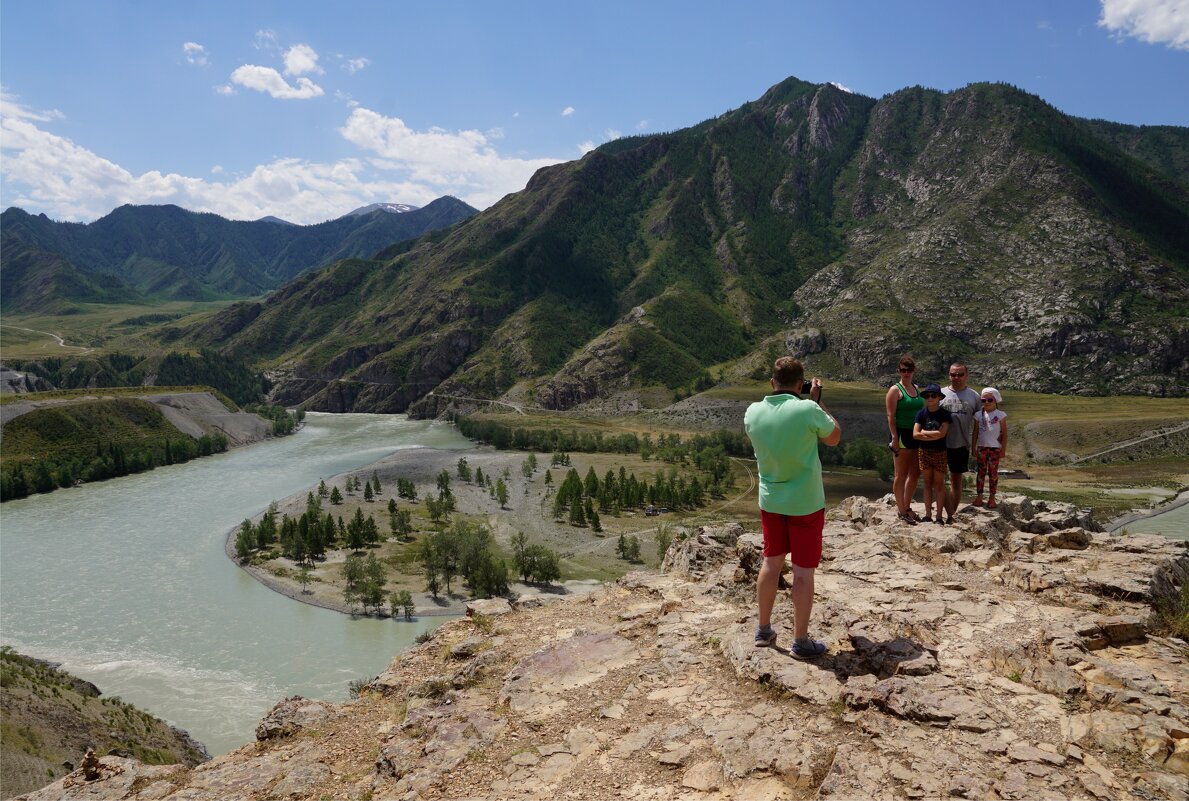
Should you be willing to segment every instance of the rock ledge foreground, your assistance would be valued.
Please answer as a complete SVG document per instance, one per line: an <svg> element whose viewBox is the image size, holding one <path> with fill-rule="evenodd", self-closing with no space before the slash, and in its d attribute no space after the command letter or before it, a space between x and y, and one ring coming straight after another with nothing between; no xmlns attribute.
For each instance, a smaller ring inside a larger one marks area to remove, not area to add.
<svg viewBox="0 0 1189 801"><path fill-rule="evenodd" d="M86 781L80 771L24 799L544 798L721 799L836 798L1189 799L1189 648L1183 640L1153 636L1147 624L1153 601L1177 597L1189 574L1187 543L1150 536L1109 537L1076 508L1009 497L996 512L966 507L956 525L903 527L889 502L851 498L830 512L813 626L831 651L817 662L797 662L783 649L757 649L752 644L759 538L736 525L702 529L671 547L662 574L636 573L589 596L565 601L536 596L481 604L396 660L357 701L339 705L293 697L277 705L257 728L258 741L192 769L103 757L98 780ZM791 617L784 597L775 611L778 626Z"/></svg>

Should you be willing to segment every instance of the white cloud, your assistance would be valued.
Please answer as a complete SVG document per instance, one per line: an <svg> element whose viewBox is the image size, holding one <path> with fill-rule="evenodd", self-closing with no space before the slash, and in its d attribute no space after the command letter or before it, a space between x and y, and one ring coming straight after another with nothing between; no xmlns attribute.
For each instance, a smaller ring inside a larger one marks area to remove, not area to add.
<svg viewBox="0 0 1189 801"><path fill-rule="evenodd" d="M346 104L351 109L360 105L358 101L354 99L352 95L341 90L335 90L335 97Z"/></svg>
<svg viewBox="0 0 1189 801"><path fill-rule="evenodd" d="M838 89L847 93L854 94L853 90L846 86L838 82L829 82L830 84Z"/></svg>
<svg viewBox="0 0 1189 801"><path fill-rule="evenodd" d="M64 137L46 130L42 125L62 116L58 113L33 111L0 89L0 183L4 188L5 202L38 213L43 211L57 219L88 221L103 216L119 205L173 203L188 209L211 212L234 219L257 219L268 214L306 224L338 216L353 208L377 201L397 201L421 206L444 194L453 194L482 209L505 195L521 189L536 169L558 162L554 159L520 159L501 156L480 131L411 130L399 119L387 118L366 109L355 109L341 130L342 136L375 158L345 158L328 164L283 157L255 167L246 174L216 178L201 178L153 170L138 175ZM220 164L209 169L213 176L224 176Z"/></svg>
<svg viewBox="0 0 1189 801"><path fill-rule="evenodd" d="M581 143L577 146L580 154L584 155L596 149L597 145L592 141L588 140Z"/></svg>
<svg viewBox="0 0 1189 801"><path fill-rule="evenodd" d="M622 133L618 130L609 128L605 132L605 136L608 141L612 141L622 137Z"/></svg>
<svg viewBox="0 0 1189 801"><path fill-rule="evenodd" d="M371 63L369 59L361 57L361 58L348 59L343 63L343 68L351 74L355 74L365 68Z"/></svg>
<svg viewBox="0 0 1189 801"><path fill-rule="evenodd" d="M318 65L318 54L313 48L306 44L298 44L289 48L285 53L283 58L285 67L285 75L323 74L324 70Z"/></svg>
<svg viewBox="0 0 1189 801"><path fill-rule="evenodd" d="M556 163L558 159L519 159L500 155L491 144L490 137L476 130L448 131L440 128L418 131L411 129L399 118L387 117L365 108L355 108L340 131L347 141L378 156L377 166L387 170L402 172L410 182L433 187L437 194L453 194L480 208L486 207L506 194L521 189L536 169Z"/></svg>
<svg viewBox="0 0 1189 801"><path fill-rule="evenodd" d="M10 118L39 121L43 122L64 119L65 115L60 111L56 109L45 111L34 110L22 105L19 101L19 96L11 94L0 87L0 118Z"/></svg>
<svg viewBox="0 0 1189 801"><path fill-rule="evenodd" d="M648 120L641 120L635 125L636 130L641 131L646 130L649 126Z"/></svg>
<svg viewBox="0 0 1189 801"><path fill-rule="evenodd" d="M291 85L273 68L249 64L237 68L230 76L232 82L253 90L265 92L277 99L308 99L323 95L324 91L307 77L298 78L296 87Z"/></svg>
<svg viewBox="0 0 1189 801"><path fill-rule="evenodd" d="M571 106L567 106L561 113L561 116L568 117L572 116L575 112L575 108Z"/></svg>
<svg viewBox="0 0 1189 801"><path fill-rule="evenodd" d="M226 96L235 94L235 88L228 84L223 84L221 85L217 85L213 87L213 91L217 94Z"/></svg>
<svg viewBox="0 0 1189 801"><path fill-rule="evenodd" d="M1097 25L1111 31L1119 37L1133 37L1151 44L1163 43L1175 49L1189 50L1189 4L1182 0L1102 0L1102 13Z"/></svg>
<svg viewBox="0 0 1189 801"><path fill-rule="evenodd" d="M519 118L520 116L520 111L516 111L512 113L512 117L515 118Z"/></svg>
<svg viewBox="0 0 1189 801"><path fill-rule="evenodd" d="M208 58L206 50L204 46L194 42L185 42L182 47L184 56L189 63L198 66L206 66L208 63Z"/></svg>
<svg viewBox="0 0 1189 801"><path fill-rule="evenodd" d="M253 46L259 50L272 50L277 48L277 38L275 33L271 30L263 29L256 32L254 37Z"/></svg>
<svg viewBox="0 0 1189 801"><path fill-rule="evenodd" d="M1036 28L1040 30L1048 30L1052 29L1052 25L1048 20L1042 19L1037 22Z"/></svg>

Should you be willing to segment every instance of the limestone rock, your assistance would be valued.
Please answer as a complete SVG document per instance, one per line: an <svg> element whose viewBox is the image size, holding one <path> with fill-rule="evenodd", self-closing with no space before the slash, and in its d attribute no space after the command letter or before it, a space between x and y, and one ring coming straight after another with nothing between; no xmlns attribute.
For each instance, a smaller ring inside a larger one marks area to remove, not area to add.
<svg viewBox="0 0 1189 801"><path fill-rule="evenodd" d="M499 698L501 703L508 703L512 710L519 713L551 714L562 711L566 705L566 691L596 681L608 672L631 664L640 658L640 653L631 642L616 634L605 633L572 638L558 645L546 648L525 658L505 677Z"/></svg>
<svg viewBox="0 0 1189 801"><path fill-rule="evenodd" d="M518 602L516 615L493 616L490 636L477 637L473 621L447 622L426 642L406 650L370 685L380 691L341 706L297 698L279 704L261 724L265 739L194 769L102 757L96 782L73 774L34 798L161 799L282 798L307 801L324 797L425 798L727 798L1064 798L1189 800L1189 647L1146 630L1151 600L1179 591L1189 571L1186 545L1157 538L1104 536L1082 525L1078 511L1021 499L1009 502L1007 515L967 506L954 527L905 527L892 519L890 502L850 499L830 512L810 631L830 647L820 659L797 661L788 651L792 609L787 593L779 593L773 615L779 647L756 649L753 639L759 536L733 528L702 529L671 551L667 575L638 571L581 599L562 597L545 605Z"/></svg>
<svg viewBox="0 0 1189 801"><path fill-rule="evenodd" d="M466 616L471 617L478 615L488 617L495 617L509 614L513 611L511 605L507 599L501 598L495 598L491 599L482 599L469 601L466 606Z"/></svg>
<svg viewBox="0 0 1189 801"><path fill-rule="evenodd" d="M256 728L256 738L261 741L281 737L288 737L302 730L317 727L337 712L335 708L326 702L307 699L300 696L294 696L275 705Z"/></svg>

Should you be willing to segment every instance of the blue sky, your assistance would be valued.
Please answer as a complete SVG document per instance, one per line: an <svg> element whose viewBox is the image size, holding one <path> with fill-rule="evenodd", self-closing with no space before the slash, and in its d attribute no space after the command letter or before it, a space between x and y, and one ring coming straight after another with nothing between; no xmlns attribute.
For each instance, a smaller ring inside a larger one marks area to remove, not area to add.
<svg viewBox="0 0 1189 801"><path fill-rule="evenodd" d="M244 220L271 214L300 223L319 222L376 200L421 204L450 193L482 208L523 187L533 170L575 157L615 136L679 129L737 107L788 76L840 85L873 98L916 84L949 91L975 81L1006 81L1040 96L1066 113L1134 124L1189 124L1189 0L1063 0L1059 2L703 2L699 1L439 3L357 0L338 2L151 2L147 0L5 0L0 7L0 203L64 220L91 221L124 203L170 203Z"/></svg>

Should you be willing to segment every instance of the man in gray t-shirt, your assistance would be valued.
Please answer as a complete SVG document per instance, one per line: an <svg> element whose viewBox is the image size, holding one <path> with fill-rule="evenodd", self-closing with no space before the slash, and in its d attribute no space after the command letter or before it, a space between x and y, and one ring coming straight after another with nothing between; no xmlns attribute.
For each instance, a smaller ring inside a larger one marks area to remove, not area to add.
<svg viewBox="0 0 1189 801"><path fill-rule="evenodd" d="M949 369L950 385L942 389L943 397L940 406L950 412L952 418L946 439L947 457L950 475L950 486L946 504L947 522L952 522L953 515L961 501L962 493L962 476L968 470L975 432L974 415L980 407L981 395L967 386L968 368L960 363L953 363Z"/></svg>

